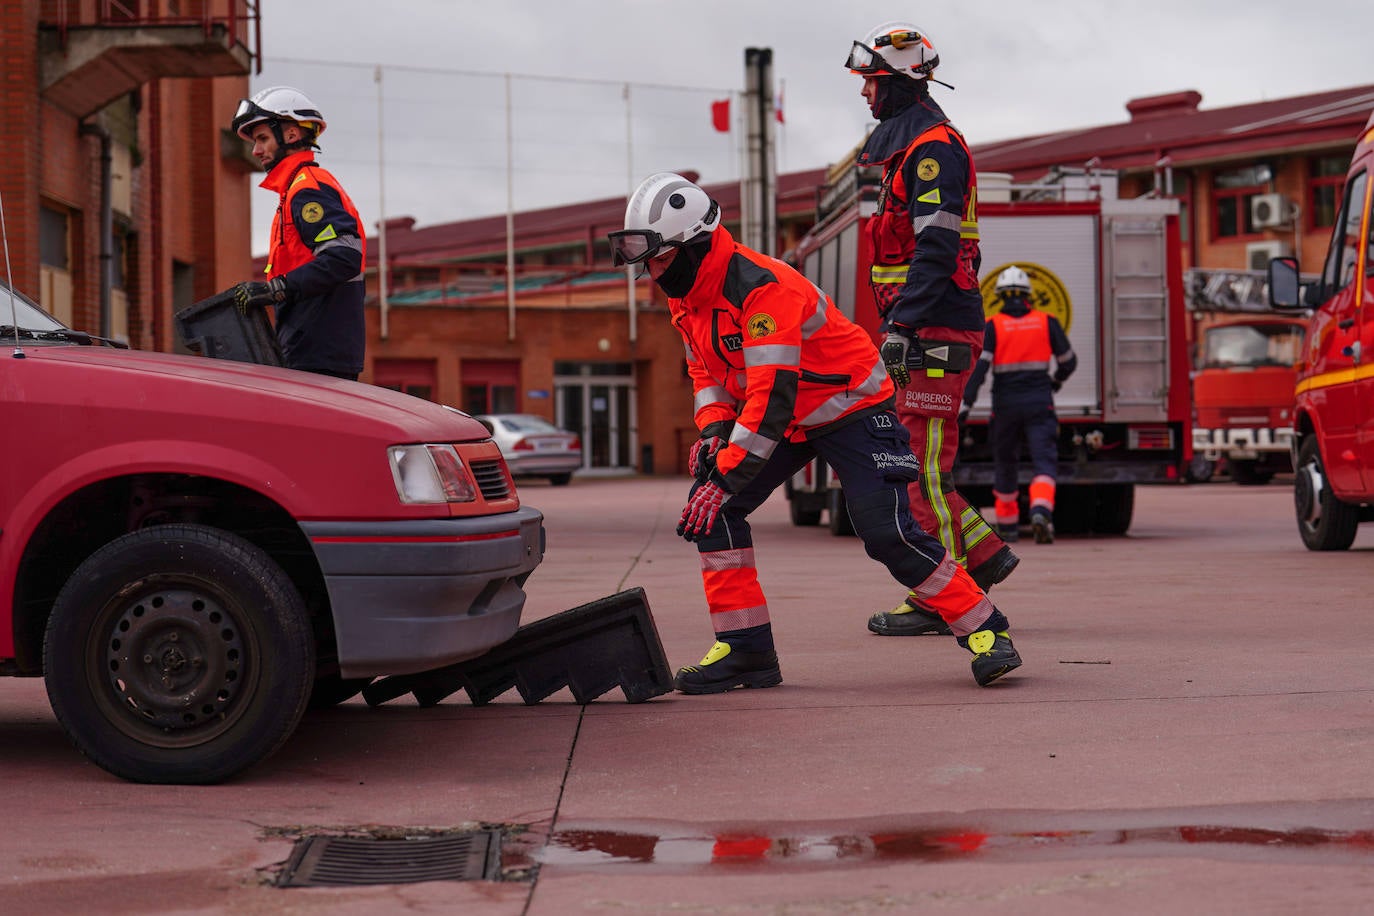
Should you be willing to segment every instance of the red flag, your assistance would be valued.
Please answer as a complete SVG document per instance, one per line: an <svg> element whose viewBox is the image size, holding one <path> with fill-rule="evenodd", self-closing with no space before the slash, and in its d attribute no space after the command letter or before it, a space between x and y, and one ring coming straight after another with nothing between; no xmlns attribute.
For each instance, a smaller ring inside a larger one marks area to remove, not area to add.
<svg viewBox="0 0 1374 916"><path fill-rule="evenodd" d="M730 98L722 100L716 100L711 103L711 109L712 123L715 130L719 132L730 132Z"/></svg>
<svg viewBox="0 0 1374 916"><path fill-rule="evenodd" d="M783 103L785 83L780 83L780 85L776 101L775 110L775 115L777 122L781 124L785 123L783 109Z"/></svg>

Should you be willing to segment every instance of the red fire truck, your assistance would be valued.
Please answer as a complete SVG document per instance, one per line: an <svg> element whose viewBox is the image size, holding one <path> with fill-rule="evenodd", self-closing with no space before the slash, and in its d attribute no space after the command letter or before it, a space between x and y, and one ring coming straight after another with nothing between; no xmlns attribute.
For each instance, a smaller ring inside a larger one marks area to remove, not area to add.
<svg viewBox="0 0 1374 916"><path fill-rule="evenodd" d="M1192 390L1195 410L1193 477L1200 480L1209 479L1213 467L1223 462L1233 481L1243 486L1268 483L1275 474L1291 471L1290 446L1296 376L1295 366L1302 348L1306 325L1306 316L1275 314L1262 299L1265 277L1262 271L1191 270L1185 276L1195 332L1196 356Z"/></svg>
<svg viewBox="0 0 1374 916"><path fill-rule="evenodd" d="M1115 176L1080 174L1077 179L1024 187L981 182L979 208L984 303L989 315L999 306L991 289L1000 270L1015 263L1030 275L1034 303L1060 320L1079 359L1079 368L1056 396L1060 425L1056 528L1064 533L1124 534L1132 520L1135 484L1182 481L1192 453L1189 367L1176 200L1114 200ZM874 213L878 174L850 165L836 169L822 194L819 223L798 245L792 259L814 283L830 294L842 311L878 337L878 319L866 272L870 257L867 223ZM990 386L985 386L963 432L954 482L975 505L990 505L994 466L988 432ZM799 472L785 487L795 525L817 525L826 514L833 533L851 533L841 491L824 465L816 463ZM1029 464L1022 471L1023 484L1029 480Z"/></svg>
<svg viewBox="0 0 1374 916"><path fill-rule="evenodd" d="M1342 203L1319 280L1302 284L1297 259L1279 258L1269 263L1270 305L1287 309L1314 308L1297 371L1296 402L1292 430L1296 516L1304 544L1311 550L1345 550L1353 543L1359 522L1374 520L1374 262L1370 249L1374 226L1370 174L1374 167L1374 114L1357 142L1345 182Z"/></svg>

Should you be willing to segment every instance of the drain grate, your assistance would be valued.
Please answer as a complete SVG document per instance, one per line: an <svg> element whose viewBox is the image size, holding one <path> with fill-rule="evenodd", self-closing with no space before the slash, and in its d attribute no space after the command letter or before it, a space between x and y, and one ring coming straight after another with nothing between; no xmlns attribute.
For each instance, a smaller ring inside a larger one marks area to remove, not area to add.
<svg viewBox="0 0 1374 916"><path fill-rule="evenodd" d="M475 832L397 839L316 836L300 839L276 883L283 887L393 884L445 881L500 880L500 831L484 830Z"/></svg>

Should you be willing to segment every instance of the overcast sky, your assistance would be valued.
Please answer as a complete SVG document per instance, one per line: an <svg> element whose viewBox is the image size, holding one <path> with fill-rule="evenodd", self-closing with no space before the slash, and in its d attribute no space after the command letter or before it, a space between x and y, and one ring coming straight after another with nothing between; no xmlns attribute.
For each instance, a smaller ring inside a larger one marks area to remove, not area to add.
<svg viewBox="0 0 1374 916"><path fill-rule="evenodd" d="M936 76L957 88L932 87L944 110L973 143L1127 120L1124 104L1131 98L1195 88L1210 108L1372 83L1368 43L1374 16L1364 4L1317 0L1297 4L1272 0L1163 0L1130 6L1082 0L984 0L936 5L848 0L689 0L389 0L262 0L262 65L251 88L293 84L318 104L328 121L320 164L334 172L354 200L371 234L379 217L411 216L422 226L506 212L507 202L507 72L510 79L514 206L519 210L620 195L650 171L696 169L707 183L739 178L741 130L718 134L711 125L710 103L743 90L745 48L771 47L785 121L778 131L780 173L822 167L844 157L872 123L859 92L861 81L841 66L851 43L878 24L920 10L913 22L928 33L942 59ZM254 190L254 252L264 253L275 198L266 191Z"/></svg>

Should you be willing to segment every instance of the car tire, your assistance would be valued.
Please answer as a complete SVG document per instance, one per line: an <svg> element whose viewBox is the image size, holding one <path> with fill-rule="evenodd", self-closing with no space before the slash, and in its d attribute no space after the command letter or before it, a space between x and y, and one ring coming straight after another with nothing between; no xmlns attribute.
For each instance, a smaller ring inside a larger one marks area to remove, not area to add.
<svg viewBox="0 0 1374 916"><path fill-rule="evenodd" d="M75 745L96 764L121 778L146 783L205 784L220 782L269 756L291 736L306 708L315 674L315 647L306 607L290 579L264 551L236 535L204 525L176 524L148 527L113 540L81 563L57 596L45 633L44 668L47 691L55 715Z"/></svg>
<svg viewBox="0 0 1374 916"><path fill-rule="evenodd" d="M1252 460L1231 461L1230 466L1232 480L1238 485L1245 486L1260 486L1269 483L1275 475L1273 471L1261 466L1258 461Z"/></svg>
<svg viewBox="0 0 1374 916"><path fill-rule="evenodd" d="M572 480L572 473L566 473L554 474L549 476L549 481L552 486L567 486Z"/></svg>
<svg viewBox="0 0 1374 916"><path fill-rule="evenodd" d="M1315 436L1308 435L1301 444L1295 476L1294 491L1295 513L1301 537L1307 549L1318 551L1348 550L1355 538L1359 521L1359 509L1342 501L1333 494L1326 476L1318 442Z"/></svg>

